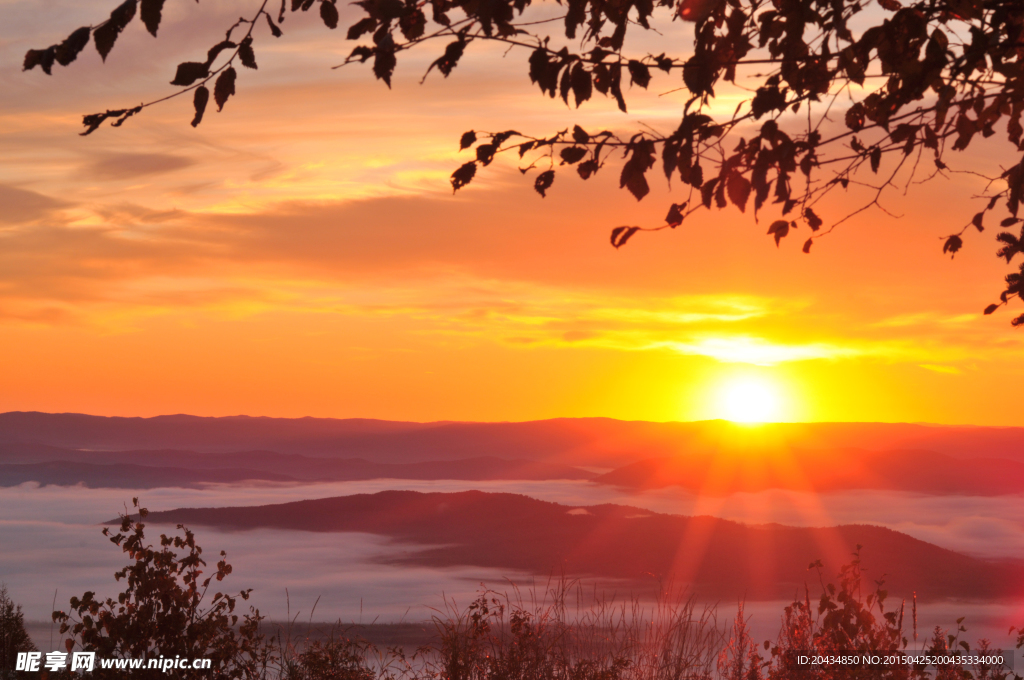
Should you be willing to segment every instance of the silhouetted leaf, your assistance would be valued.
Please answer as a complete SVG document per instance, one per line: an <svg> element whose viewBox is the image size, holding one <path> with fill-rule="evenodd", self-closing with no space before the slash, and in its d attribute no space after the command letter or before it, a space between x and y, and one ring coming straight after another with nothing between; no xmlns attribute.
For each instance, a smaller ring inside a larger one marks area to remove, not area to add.
<svg viewBox="0 0 1024 680"><path fill-rule="evenodd" d="M387 48L380 46L374 51L375 57L373 67L373 72L377 78L383 80L390 89L391 85L391 76L396 66L397 62L394 50L393 43Z"/></svg>
<svg viewBox="0 0 1024 680"><path fill-rule="evenodd" d="M611 233L611 244L617 249L624 245L640 228L635 226L621 226L613 229Z"/></svg>
<svg viewBox="0 0 1024 680"><path fill-rule="evenodd" d="M543 172L536 178L534 186L535 189L542 197L546 197L546 191L552 186L555 174L553 170L549 170L544 172Z"/></svg>
<svg viewBox="0 0 1024 680"><path fill-rule="evenodd" d="M1017 223L1021 221L1021 218L1009 217L1004 219L1000 223L1000 227L1007 227Z"/></svg>
<svg viewBox="0 0 1024 680"><path fill-rule="evenodd" d="M772 223L769 228L767 233L774 236L776 245L778 248L781 239L787 236L790 228L790 223L785 220L777 220Z"/></svg>
<svg viewBox="0 0 1024 680"><path fill-rule="evenodd" d="M477 160L479 161L485 166L491 163L498 148L497 144L492 143L490 144L482 144L477 147L476 152Z"/></svg>
<svg viewBox="0 0 1024 680"><path fill-rule="evenodd" d="M448 77L464 53L466 42L459 40L447 45L444 53L441 57L434 61L428 69L428 72L436 66L446 78Z"/></svg>
<svg viewBox="0 0 1024 680"><path fill-rule="evenodd" d="M320 3L320 15L322 20L327 27L332 30L337 28L339 19L339 14L337 8L334 3L327 0L322 0Z"/></svg>
<svg viewBox="0 0 1024 680"><path fill-rule="evenodd" d="M812 208L807 207L804 212L804 216L808 224L813 231L817 231L822 226L823 222L821 218L816 214Z"/></svg>
<svg viewBox="0 0 1024 680"><path fill-rule="evenodd" d="M997 304L989 304L984 310L984 315L990 315L998 309L999 305Z"/></svg>
<svg viewBox="0 0 1024 680"><path fill-rule="evenodd" d="M164 0L141 0L140 17L145 25L149 33L155 37L162 18L162 9L164 4Z"/></svg>
<svg viewBox="0 0 1024 680"><path fill-rule="evenodd" d="M584 102L591 98L593 89L592 82L592 77L589 71L584 67L582 63L578 62L572 67L571 76L571 88L573 92L575 102L577 109Z"/></svg>
<svg viewBox="0 0 1024 680"><path fill-rule="evenodd" d="M110 18L102 25L93 31L93 37L97 50L104 61L115 43L118 36L134 16L136 11L136 0L127 0L110 13Z"/></svg>
<svg viewBox="0 0 1024 680"><path fill-rule="evenodd" d="M26 54L23 64L23 70L30 70L38 64L47 75L52 75L52 66L55 60L57 46L52 46L44 50L29 50Z"/></svg>
<svg viewBox="0 0 1024 680"><path fill-rule="evenodd" d="M582 179L586 180L596 172L599 168L598 163L593 160L588 160L577 165L577 172Z"/></svg>
<svg viewBox="0 0 1024 680"><path fill-rule="evenodd" d="M877 173L878 169L879 169L882 152L881 147L875 146L870 153L870 166L873 172Z"/></svg>
<svg viewBox="0 0 1024 680"><path fill-rule="evenodd" d="M586 148L574 147L566 147L559 153L563 164L574 164L580 161L586 156L587 152Z"/></svg>
<svg viewBox="0 0 1024 680"><path fill-rule="evenodd" d="M534 148L535 142L533 141L528 141L519 145L519 149L518 151L520 159L529 151Z"/></svg>
<svg viewBox="0 0 1024 680"><path fill-rule="evenodd" d="M56 48L54 55L58 63L63 66L67 66L75 60L79 54L89 42L90 32L90 27L82 27L75 31L59 45Z"/></svg>
<svg viewBox="0 0 1024 680"><path fill-rule="evenodd" d="M468 162L456 170L451 176L450 180L453 187L453 193L457 191L461 188L469 184L475 175L476 171L476 162Z"/></svg>
<svg viewBox="0 0 1024 680"><path fill-rule="evenodd" d="M631 82L645 89L647 88L651 80L650 71L647 66L636 60L630 60L627 65L631 78Z"/></svg>
<svg viewBox="0 0 1024 680"><path fill-rule="evenodd" d="M195 115L191 123L192 127L196 127L201 123L207 105L209 100L209 90L204 86L200 86L195 90L194 97L194 101Z"/></svg>
<svg viewBox="0 0 1024 680"><path fill-rule="evenodd" d="M751 190L751 183L745 176L735 173L729 176L726 185L730 200L744 213L745 209Z"/></svg>
<svg viewBox="0 0 1024 680"><path fill-rule="evenodd" d="M766 113L775 110L784 110L787 105L785 93L781 91L779 87L776 86L772 87L763 87L758 89L751 103L752 112L756 120Z"/></svg>
<svg viewBox="0 0 1024 680"><path fill-rule="evenodd" d="M579 144L584 144L588 143L590 139L590 135L578 125L574 125L572 135L575 142Z"/></svg>
<svg viewBox="0 0 1024 680"><path fill-rule="evenodd" d="M366 17L349 27L346 38L349 40L354 40L367 33L369 33L375 30L377 26L377 20L371 17Z"/></svg>
<svg viewBox="0 0 1024 680"><path fill-rule="evenodd" d="M984 212L980 212L975 214L972 220L972 225L981 233L984 229L982 222L983 222Z"/></svg>
<svg viewBox="0 0 1024 680"><path fill-rule="evenodd" d="M962 239L957 235L952 235L947 238L943 248L943 253L950 253L952 257L960 250L963 244Z"/></svg>
<svg viewBox="0 0 1024 680"><path fill-rule="evenodd" d="M190 62L186 62L178 65L175 77L171 82L172 85L185 86L191 85L196 81L206 77L209 73L206 63Z"/></svg>
<svg viewBox="0 0 1024 680"><path fill-rule="evenodd" d="M238 55L241 62L246 68L257 69L257 65L252 47L252 41L251 37L247 37L239 44L238 51Z"/></svg>
<svg viewBox="0 0 1024 680"><path fill-rule="evenodd" d="M812 238L808 238L803 245L802 252L806 254L809 254L812 246L813 240Z"/></svg>
<svg viewBox="0 0 1024 680"><path fill-rule="evenodd" d="M237 44L229 40L225 40L216 44L209 49L207 55L206 66L209 67L224 50L237 48Z"/></svg>
<svg viewBox="0 0 1024 680"><path fill-rule="evenodd" d="M274 22L271 18L269 14L266 14L265 17L272 34L276 38L282 37L282 32L278 26Z"/></svg>
<svg viewBox="0 0 1024 680"><path fill-rule="evenodd" d="M470 147L476 142L477 138L475 131L470 131L463 133L460 139L460 151Z"/></svg>
<svg viewBox="0 0 1024 680"><path fill-rule="evenodd" d="M415 7L403 13L399 20L399 26L403 36L408 40L415 40L421 37L424 33L426 25L426 18L423 12L418 7Z"/></svg>
<svg viewBox="0 0 1024 680"><path fill-rule="evenodd" d="M685 202L681 204L672 204L665 219L667 224L672 228L679 226L682 222L684 218L683 211L688 203Z"/></svg>
<svg viewBox="0 0 1024 680"><path fill-rule="evenodd" d="M649 192L649 186L644 174L652 167L655 161L655 150L654 143L649 140L640 140L633 145L632 155L624 165L620 177L620 188L626 187L638 201L643 199Z"/></svg>
<svg viewBox="0 0 1024 680"><path fill-rule="evenodd" d="M214 99L218 106L218 111L222 110L224 105L229 97L235 94L235 82L237 74L233 67L229 67L219 75L216 81L214 89Z"/></svg>

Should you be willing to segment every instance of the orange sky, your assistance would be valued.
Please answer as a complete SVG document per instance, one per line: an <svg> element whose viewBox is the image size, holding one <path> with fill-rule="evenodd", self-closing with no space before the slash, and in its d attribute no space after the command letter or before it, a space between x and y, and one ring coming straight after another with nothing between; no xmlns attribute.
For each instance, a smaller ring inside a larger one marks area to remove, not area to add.
<svg viewBox="0 0 1024 680"><path fill-rule="evenodd" d="M601 97L576 111L541 96L526 78L525 55L478 48L450 77L418 84L431 50L401 62L391 92L360 66L331 70L353 46L305 16L290 16L278 42L261 33L255 45L259 70L240 73L237 96L193 130L190 99L153 107L120 128L78 137L80 115L166 95L176 62L197 58L251 2L168 3L160 40L151 39L137 21L126 30L104 67L90 45L75 64L52 75L20 71L21 56L107 14L110 1L0 2L0 88L0 410L74 411L122 416L170 413L495 420L601 415L627 419L686 420L723 416L717 396L729 380L757 377L780 393L782 420L862 420L1020 425L1017 391L1024 375L1024 332L1009 327L1010 314L979 315L998 294L1006 267L994 258L993 230L971 238L954 261L942 255L940 238L969 220L980 185L965 179L943 180L891 193L886 203L901 219L871 211L816 243L811 256L801 254L802 233L776 246L765 233L768 210L759 224L733 210L700 215L673 232L638 236L619 252L607 244L611 226L660 222L671 194L661 181L641 204L617 187L617 169L586 182L562 172L545 200L507 163L496 163L454 197L446 178L467 156L456 151L464 130L510 128L544 135L578 122L586 128L671 127L681 104L674 79L655 80L650 93L629 92L629 115ZM979 163L998 146L999 135L962 163ZM832 216L857 202L853 195L831 204Z"/></svg>

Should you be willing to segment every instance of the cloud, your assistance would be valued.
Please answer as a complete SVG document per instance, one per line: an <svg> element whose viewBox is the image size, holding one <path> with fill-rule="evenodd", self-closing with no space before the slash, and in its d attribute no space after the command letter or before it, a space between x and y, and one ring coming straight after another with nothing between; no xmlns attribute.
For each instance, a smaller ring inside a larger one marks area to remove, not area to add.
<svg viewBox="0 0 1024 680"><path fill-rule="evenodd" d="M195 160L183 156L159 153L114 153L105 155L85 165L80 171L86 179L106 181L117 180L126 180L168 173L187 168L196 164Z"/></svg>
<svg viewBox="0 0 1024 680"><path fill-rule="evenodd" d="M19 188L8 185L0 184L0 223L11 224L18 224L36 221L48 217L58 210L69 205L69 203L29 190Z"/></svg>
<svg viewBox="0 0 1024 680"><path fill-rule="evenodd" d="M706 356L725 363L743 363L766 366L787 362L823 359L840 359L856 357L862 354L862 350L825 343L789 344L772 342L761 338L745 336L708 337L692 342L664 342L659 345L683 354Z"/></svg>

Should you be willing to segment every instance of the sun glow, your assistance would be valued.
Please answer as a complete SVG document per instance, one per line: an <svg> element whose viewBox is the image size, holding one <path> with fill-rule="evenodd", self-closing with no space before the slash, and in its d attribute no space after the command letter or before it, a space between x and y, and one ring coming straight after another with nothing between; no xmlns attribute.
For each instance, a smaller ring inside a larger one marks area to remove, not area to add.
<svg viewBox="0 0 1024 680"><path fill-rule="evenodd" d="M766 422L776 420L780 417L782 402L778 389L768 381L756 378L745 377L733 380L725 384L719 391L718 400L719 411L723 417L734 422L751 423Z"/></svg>

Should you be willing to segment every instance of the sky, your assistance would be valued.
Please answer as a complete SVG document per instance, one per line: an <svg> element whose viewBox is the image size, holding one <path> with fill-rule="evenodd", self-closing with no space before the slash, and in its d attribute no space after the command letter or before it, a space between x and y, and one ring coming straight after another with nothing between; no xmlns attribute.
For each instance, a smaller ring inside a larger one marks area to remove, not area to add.
<svg viewBox="0 0 1024 680"><path fill-rule="evenodd" d="M980 180L963 173L887 193L882 210L865 211L801 254L801 232L776 245L765 232L773 211L754 217L732 209L695 215L674 231L638 235L618 251L607 242L611 227L659 223L678 194L658 178L642 203L618 189L615 169L587 181L561 171L546 199L504 158L479 173L471 185L453 196L447 176L471 157L457 148L463 131L515 129L543 136L578 123L587 129L675 128L683 98L675 78L657 75L649 91L627 91L628 115L600 96L577 110L542 96L526 75L526 53L474 46L450 78L421 76L443 46L428 46L401 60L390 90L360 64L332 70L354 46L308 15L289 15L277 41L261 26L254 43L259 70L241 70L235 96L194 130L189 96L151 107L122 126L79 137L81 115L169 95L176 63L200 59L236 17L255 10L255 3L226 0L167 3L159 39L148 36L138 19L127 28L104 65L91 45L71 67L21 72L24 51L58 42L80 25L99 22L116 3L97 0L0 0L0 409L138 416L165 414L366 417L403 420L521 420L588 415L643 420L692 420L729 416L737 386L757 385L772 404L765 418L793 421L892 421L1016 425L1020 416L1014 389L1024 375L1024 332L1009 327L1010 313L980 314L1001 290L1007 266L994 257L993 229L969 236L954 260L941 253L942 236L960 229L979 208ZM956 160L967 170L1000 161L999 134ZM653 52L685 50L685 27L676 23L642 45ZM856 189L820 210L833 221L865 201ZM740 95L724 91L720 108L731 111ZM343 9L342 27L358 18L351 7Z"/></svg>

